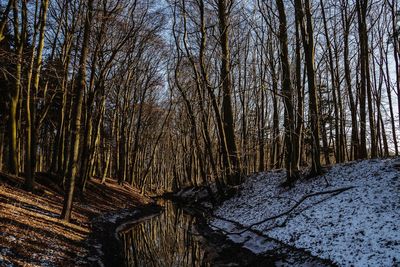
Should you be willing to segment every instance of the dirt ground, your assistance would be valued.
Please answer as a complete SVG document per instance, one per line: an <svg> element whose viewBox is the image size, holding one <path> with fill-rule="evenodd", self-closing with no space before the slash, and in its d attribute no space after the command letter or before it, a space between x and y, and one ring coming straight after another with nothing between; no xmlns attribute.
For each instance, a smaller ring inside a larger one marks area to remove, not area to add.
<svg viewBox="0 0 400 267"><path fill-rule="evenodd" d="M62 208L63 198L61 190L54 185L44 186L43 184L50 184L40 180L34 193L29 193L22 188L23 178L15 177L0 173L0 266L87 266L95 260L91 254L92 245L89 241L89 236L93 236L94 226L93 221L107 214L117 213L117 211L134 209L153 202L148 198L144 197L135 189L126 184L121 186L112 180L107 180L105 184L101 184L99 180L93 179L89 182L84 200L75 202L71 222L67 223L59 219Z"/></svg>

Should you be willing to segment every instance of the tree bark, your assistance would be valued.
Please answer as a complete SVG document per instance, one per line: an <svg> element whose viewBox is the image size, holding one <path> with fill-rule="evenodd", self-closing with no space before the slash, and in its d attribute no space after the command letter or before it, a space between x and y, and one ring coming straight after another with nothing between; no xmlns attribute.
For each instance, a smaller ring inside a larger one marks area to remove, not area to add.
<svg viewBox="0 0 400 267"><path fill-rule="evenodd" d="M305 0L303 12L303 5L302 1L295 1L295 12L301 29L307 73L307 77L309 93L309 111L311 134L311 167L310 176L315 176L322 173L322 169L320 161L320 137L318 97L315 75L315 69L314 56L315 52L314 43L313 27L311 11L311 6L309 0ZM305 18L306 22L303 22Z"/></svg>
<svg viewBox="0 0 400 267"><path fill-rule="evenodd" d="M360 148L358 127L357 112L357 105L354 99L352 83L351 78L351 74L349 54L349 39L351 23L354 13L348 15L347 11L347 7L348 3L346 1L344 6L342 10L343 34L344 43L343 44L344 69L344 74L346 83L346 87L349 99L350 110L351 114L351 148L350 159L354 160L359 158Z"/></svg>
<svg viewBox="0 0 400 267"><path fill-rule="evenodd" d="M8 168L11 174L18 175L19 171L19 167L18 160L19 156L17 142L18 144L17 135L17 109L20 99L21 84L22 72L23 56L24 46L26 40L27 24L27 16L26 12L21 12L21 26L19 22L18 9L18 5L14 0L13 4L14 26L14 34L17 59L15 76L15 80L14 87L10 91L10 101L8 133L9 133L9 161ZM26 0L23 0L23 4L26 5Z"/></svg>
<svg viewBox="0 0 400 267"><path fill-rule="evenodd" d="M288 51L287 31L286 30L287 26L285 10L283 0L276 0L279 16L279 31L280 51L282 74L282 91L284 107L284 116L285 138L285 147L284 145L285 153L286 184L292 185L296 179L297 175L297 167L295 155L298 149L297 144L293 139L295 122L294 117L294 108L292 103L293 93L291 82L291 75Z"/></svg>
<svg viewBox="0 0 400 267"><path fill-rule="evenodd" d="M71 139L71 148L70 153L72 153L70 158L67 176L68 184L68 188L65 196L61 218L66 221L69 221L71 217L76 178L78 171L79 164L78 160L79 156L80 134L83 98L83 94L86 87L86 62L88 57L90 33L93 14L93 4L94 0L88 0L84 26L84 32L81 51L79 68L77 80L77 83L74 88L75 101L72 110L72 124L71 130L72 134Z"/></svg>
<svg viewBox="0 0 400 267"><path fill-rule="evenodd" d="M232 169L228 176L228 181L230 185L236 185L241 183L242 175L240 160L237 148L234 127L232 104L232 88L230 58L229 29L229 16L231 5L231 0L219 0L218 3L219 31L220 29L220 43L222 55L221 56L221 78L223 97L222 95L223 122L225 137Z"/></svg>

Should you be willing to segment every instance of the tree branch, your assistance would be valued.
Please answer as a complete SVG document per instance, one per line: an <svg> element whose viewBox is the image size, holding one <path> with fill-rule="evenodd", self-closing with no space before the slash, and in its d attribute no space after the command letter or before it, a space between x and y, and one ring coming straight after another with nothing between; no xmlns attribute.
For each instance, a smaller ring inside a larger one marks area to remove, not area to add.
<svg viewBox="0 0 400 267"><path fill-rule="evenodd" d="M296 204L286 211L281 213L252 224L248 226L243 226L239 223L232 220L226 219L219 216L213 215L215 218L224 220L232 223L236 225L236 226L240 226L245 227L242 231L236 232L227 232L228 235L237 234L241 234L248 231L252 230L253 227L264 223L284 216L289 214L299 206L306 200L311 197L321 195L332 194L336 195L351 189L355 187L354 186L351 186L347 187L341 188L311 193L303 196L300 200L296 202Z"/></svg>

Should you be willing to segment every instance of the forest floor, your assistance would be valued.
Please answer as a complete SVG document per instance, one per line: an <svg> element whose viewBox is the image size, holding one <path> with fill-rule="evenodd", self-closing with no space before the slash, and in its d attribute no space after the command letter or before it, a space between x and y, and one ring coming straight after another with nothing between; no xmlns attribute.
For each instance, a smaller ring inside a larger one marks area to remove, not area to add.
<svg viewBox="0 0 400 267"><path fill-rule="evenodd" d="M102 251L102 244L110 240L97 240L104 234L101 225L114 224L120 221L122 216L125 216L153 201L143 196L136 190L128 185L120 186L115 181L107 180L105 184L101 184L99 180L93 179L89 182L84 199L75 203L70 224L59 219L62 208L63 196L57 186L43 186L49 182L38 183L34 193L30 193L22 189L23 178L13 177L0 173L0 266L101 266L104 255ZM93 252L94 248L97 252Z"/></svg>
<svg viewBox="0 0 400 267"><path fill-rule="evenodd" d="M298 181L294 187L289 189L280 187L285 178L285 172L281 170L257 174L247 179L236 196L223 203L215 212L216 219L210 221L214 228L225 231L230 239L241 244L256 253L265 253L269 250L274 250L273 246L266 246L267 240L271 238L297 248L302 249L320 258L329 260L340 266L400 266L400 157L389 159L379 159L351 162L328 167L324 175L311 179Z"/></svg>

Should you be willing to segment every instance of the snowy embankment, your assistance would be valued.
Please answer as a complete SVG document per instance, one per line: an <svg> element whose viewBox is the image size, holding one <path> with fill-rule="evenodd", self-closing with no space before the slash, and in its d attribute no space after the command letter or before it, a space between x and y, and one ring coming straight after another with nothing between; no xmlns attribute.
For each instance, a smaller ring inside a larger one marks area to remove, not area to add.
<svg viewBox="0 0 400 267"><path fill-rule="evenodd" d="M238 195L224 203L215 213L219 217L237 222L246 227L264 220L286 212L296 205L306 196L312 193L327 191L355 186L342 192L311 196L303 201L292 211L286 215L253 226L252 229L259 231L265 235L295 247L304 249L314 255L324 259L328 259L341 266L400 266L400 158L390 159L369 160L338 165L334 166L323 176L307 181L299 181L293 189L284 189L278 186L285 180L285 173L281 171L275 171L259 174L251 177L242 185L242 189ZM263 247L255 234L248 231L243 233L227 235L233 240L242 243L256 253L261 253L271 249L267 246ZM231 233L240 232L238 227L222 219L214 219L210 224Z"/></svg>

